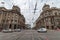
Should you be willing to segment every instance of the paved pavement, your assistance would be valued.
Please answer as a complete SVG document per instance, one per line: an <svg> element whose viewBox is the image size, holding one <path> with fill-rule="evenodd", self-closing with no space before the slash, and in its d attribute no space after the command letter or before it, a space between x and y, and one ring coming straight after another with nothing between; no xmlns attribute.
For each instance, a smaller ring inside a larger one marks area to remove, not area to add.
<svg viewBox="0 0 60 40"><path fill-rule="evenodd" d="M4 33L0 32L0 40L60 40L60 31L58 31L52 30L54 31L50 30L46 33L39 33L35 30L24 30L20 32L7 33Z"/></svg>
<svg viewBox="0 0 60 40"><path fill-rule="evenodd" d="M25 32L23 36L20 36L22 37L16 40L41 40L38 35L37 37L36 34L37 32L34 30L25 30Z"/></svg>
<svg viewBox="0 0 60 40"><path fill-rule="evenodd" d="M54 30L50 30L46 33L39 33L39 35L42 39L49 40L60 40L60 31Z"/></svg>

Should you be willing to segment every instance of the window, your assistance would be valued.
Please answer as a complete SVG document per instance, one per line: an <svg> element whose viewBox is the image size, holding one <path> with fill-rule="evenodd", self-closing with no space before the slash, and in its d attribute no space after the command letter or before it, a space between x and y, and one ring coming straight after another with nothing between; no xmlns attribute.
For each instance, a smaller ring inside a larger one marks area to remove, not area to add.
<svg viewBox="0 0 60 40"><path fill-rule="evenodd" d="M49 14L50 16L50 13Z"/></svg>
<svg viewBox="0 0 60 40"><path fill-rule="evenodd" d="M9 20L5 21L8 22L9 22Z"/></svg>
<svg viewBox="0 0 60 40"><path fill-rule="evenodd" d="M16 16L18 15L16 14L15 14Z"/></svg>
<svg viewBox="0 0 60 40"><path fill-rule="evenodd" d="M60 16L60 13L59 14Z"/></svg>
<svg viewBox="0 0 60 40"><path fill-rule="evenodd" d="M55 12L55 15L57 15L57 12Z"/></svg>
<svg viewBox="0 0 60 40"><path fill-rule="evenodd" d="M52 17L51 19L51 23L52 25L54 21Z"/></svg>
<svg viewBox="0 0 60 40"><path fill-rule="evenodd" d="M7 17L10 18L10 16Z"/></svg>
<svg viewBox="0 0 60 40"><path fill-rule="evenodd" d="M47 15L46 12L45 15Z"/></svg>
<svg viewBox="0 0 60 40"><path fill-rule="evenodd" d="M5 16L7 15L5 14L4 14Z"/></svg>
<svg viewBox="0 0 60 40"><path fill-rule="evenodd" d="M0 13L2 13L1 10Z"/></svg>
<svg viewBox="0 0 60 40"><path fill-rule="evenodd" d="M14 18L13 16L12 19Z"/></svg>
<svg viewBox="0 0 60 40"><path fill-rule="evenodd" d="M8 15L9 17L9 13L7 13Z"/></svg>
<svg viewBox="0 0 60 40"><path fill-rule="evenodd" d="M17 22L17 20L14 21Z"/></svg>
<svg viewBox="0 0 60 40"><path fill-rule="evenodd" d="M13 22L13 20L10 21Z"/></svg>
<svg viewBox="0 0 60 40"><path fill-rule="evenodd" d="M5 22L5 20L2 21Z"/></svg>
<svg viewBox="0 0 60 40"><path fill-rule="evenodd" d="M48 20L47 17L46 20Z"/></svg>
<svg viewBox="0 0 60 40"><path fill-rule="evenodd" d="M51 15L51 12L49 12L49 15Z"/></svg>

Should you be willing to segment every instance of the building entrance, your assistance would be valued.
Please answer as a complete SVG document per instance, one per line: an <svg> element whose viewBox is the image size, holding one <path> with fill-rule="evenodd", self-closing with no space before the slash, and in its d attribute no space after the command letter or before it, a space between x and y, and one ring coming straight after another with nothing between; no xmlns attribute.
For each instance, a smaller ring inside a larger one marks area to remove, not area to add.
<svg viewBox="0 0 60 40"><path fill-rule="evenodd" d="M45 27L48 29L49 29L49 26Z"/></svg>
<svg viewBox="0 0 60 40"><path fill-rule="evenodd" d="M54 26L51 26L52 30L54 29Z"/></svg>

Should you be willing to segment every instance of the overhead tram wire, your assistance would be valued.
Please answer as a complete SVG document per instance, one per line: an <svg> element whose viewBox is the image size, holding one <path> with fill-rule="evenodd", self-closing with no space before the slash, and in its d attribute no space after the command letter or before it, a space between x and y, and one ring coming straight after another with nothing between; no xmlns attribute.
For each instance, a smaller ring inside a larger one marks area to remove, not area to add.
<svg viewBox="0 0 60 40"><path fill-rule="evenodd" d="M36 12L37 8L37 2L39 1L36 0L35 6L33 10L34 10L33 15L36 15L34 14L38 12ZM34 17L36 16L33 16L32 20L32 24L34 27Z"/></svg>
<svg viewBox="0 0 60 40"><path fill-rule="evenodd" d="M34 13L33 11L34 15L35 15L37 8L37 2L36 0L35 8L34 9ZM34 20L34 17L31 19Z"/></svg>

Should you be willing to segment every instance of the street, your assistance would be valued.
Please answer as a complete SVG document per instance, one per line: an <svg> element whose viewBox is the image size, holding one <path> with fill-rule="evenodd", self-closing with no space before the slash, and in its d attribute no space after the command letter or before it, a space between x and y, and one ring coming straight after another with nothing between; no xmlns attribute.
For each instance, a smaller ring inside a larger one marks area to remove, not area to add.
<svg viewBox="0 0 60 40"><path fill-rule="evenodd" d="M7 33L4 33L0 32L0 40L60 40L60 31L54 30L48 30L48 32L46 33L39 33L35 30L24 30L20 32Z"/></svg>

